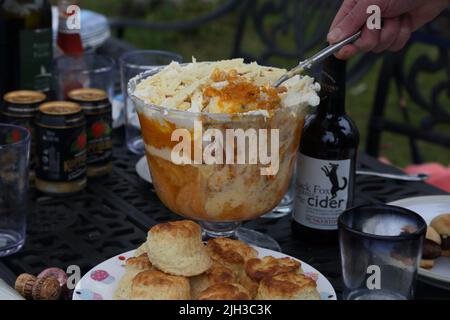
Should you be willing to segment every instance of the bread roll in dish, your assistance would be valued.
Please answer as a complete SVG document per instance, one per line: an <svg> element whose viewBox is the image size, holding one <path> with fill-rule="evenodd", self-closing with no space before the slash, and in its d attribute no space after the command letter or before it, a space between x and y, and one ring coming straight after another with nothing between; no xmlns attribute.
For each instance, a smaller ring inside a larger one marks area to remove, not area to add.
<svg viewBox="0 0 450 320"><path fill-rule="evenodd" d="M300 262L291 258L287 257L283 258L275 258L271 256L267 256L262 258L253 258L247 261L245 267L245 271L242 275L240 279L240 283L248 289L253 298L256 295L260 281L264 278L276 275L278 274L290 272L299 273L302 271Z"/></svg>
<svg viewBox="0 0 450 320"><path fill-rule="evenodd" d="M198 300L250 300L251 298L247 290L242 286L236 283L220 283L212 286L203 291L198 298Z"/></svg>
<svg viewBox="0 0 450 320"><path fill-rule="evenodd" d="M431 221L430 226L434 228L440 236L441 238L441 242L442 256L450 257L450 213L445 213L447 214L442 214L436 217Z"/></svg>
<svg viewBox="0 0 450 320"><path fill-rule="evenodd" d="M301 274L295 273L284 273L265 278L261 280L256 297L256 300L320 300L320 295L316 288L316 282L312 279Z"/></svg>
<svg viewBox="0 0 450 320"><path fill-rule="evenodd" d="M429 226L427 228L426 235L423 246L422 255L422 259L420 263L421 268L430 269L434 266L434 260L442 255L441 243L442 243L440 235L437 232L433 227Z"/></svg>
<svg viewBox="0 0 450 320"><path fill-rule="evenodd" d="M147 250L149 258L157 269L169 274L183 276L193 276L201 274L211 267L212 262L202 241L201 236L201 228L197 223L188 220L169 222L156 225L149 230L147 240Z"/></svg>
<svg viewBox="0 0 450 320"><path fill-rule="evenodd" d="M209 287L215 284L224 283L236 283L238 280L236 275L234 271L224 266L217 263L213 263L213 266L203 274L189 278L191 287L191 295L193 299L197 299L200 293Z"/></svg>
<svg viewBox="0 0 450 320"><path fill-rule="evenodd" d="M186 300L190 299L190 289L189 280L185 277L169 275L157 270L147 270L137 274L132 281L131 292L131 300Z"/></svg>
<svg viewBox="0 0 450 320"><path fill-rule="evenodd" d="M213 260L223 265L228 268L232 269L239 278L244 271L245 263L250 259L257 257L257 251L253 248L241 241L227 238L216 238L214 239L210 239L207 244L207 249L210 256Z"/></svg>
<svg viewBox="0 0 450 320"><path fill-rule="evenodd" d="M126 260L125 265L125 272L121 279L113 296L113 299L118 300L129 300L131 293L131 287L133 278L139 273L146 270L149 270L153 267L146 253L144 253L136 257L132 257Z"/></svg>

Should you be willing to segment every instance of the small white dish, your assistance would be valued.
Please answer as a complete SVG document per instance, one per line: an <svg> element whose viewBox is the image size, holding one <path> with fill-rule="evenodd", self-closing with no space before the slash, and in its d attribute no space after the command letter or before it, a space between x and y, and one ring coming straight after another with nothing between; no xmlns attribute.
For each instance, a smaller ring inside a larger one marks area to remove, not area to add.
<svg viewBox="0 0 450 320"><path fill-rule="evenodd" d="M427 196L407 198L388 203L390 204L412 210L418 214L429 224L434 217L444 213L450 213L450 196ZM441 257L435 260L434 268L428 269L420 268L418 272L420 280L435 286L445 289L450 290L450 257Z"/></svg>
<svg viewBox="0 0 450 320"><path fill-rule="evenodd" d="M144 180L152 184L152 180L148 165L147 161L146 156L144 156L136 163L135 168L135 169L138 175Z"/></svg>

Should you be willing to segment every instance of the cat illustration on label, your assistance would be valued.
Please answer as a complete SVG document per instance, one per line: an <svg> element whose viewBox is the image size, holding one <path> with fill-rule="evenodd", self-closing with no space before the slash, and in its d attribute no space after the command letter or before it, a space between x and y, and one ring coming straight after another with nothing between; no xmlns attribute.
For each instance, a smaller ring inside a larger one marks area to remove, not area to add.
<svg viewBox="0 0 450 320"><path fill-rule="evenodd" d="M333 163L329 163L329 166L323 166L321 169L324 173L329 179L331 183L332 186L330 190L331 194L331 199L333 199L337 197L337 192L341 190L345 190L346 186L347 188L348 181L346 177L342 177L343 183L342 187L339 184L339 180L338 176L337 171L339 164Z"/></svg>

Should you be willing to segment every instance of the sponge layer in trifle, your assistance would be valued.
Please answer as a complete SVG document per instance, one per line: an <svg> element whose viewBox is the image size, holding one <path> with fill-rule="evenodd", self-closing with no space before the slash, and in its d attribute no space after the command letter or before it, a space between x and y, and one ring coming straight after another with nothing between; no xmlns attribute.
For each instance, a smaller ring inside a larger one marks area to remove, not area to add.
<svg viewBox="0 0 450 320"><path fill-rule="evenodd" d="M271 210L280 202L288 188L294 167L305 116L310 106L316 106L319 102L318 91L320 86L309 76L291 78L278 88L269 86L284 73L283 69L260 66L255 63L247 64L240 59L213 62L194 62L183 65L174 62L156 71L144 73L130 81L129 92L137 108L149 166L156 192L163 203L175 213L193 219L207 221L240 221L253 219ZM176 152L184 136L179 131L190 137L190 153ZM206 159L205 154L213 156L214 160Z"/></svg>

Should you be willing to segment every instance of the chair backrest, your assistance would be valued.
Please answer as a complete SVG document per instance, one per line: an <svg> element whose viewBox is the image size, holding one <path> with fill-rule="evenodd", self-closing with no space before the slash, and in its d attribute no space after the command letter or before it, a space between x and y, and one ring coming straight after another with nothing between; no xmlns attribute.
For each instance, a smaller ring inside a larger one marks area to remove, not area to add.
<svg viewBox="0 0 450 320"><path fill-rule="evenodd" d="M372 110L369 122L369 133L366 144L366 152L373 156L379 156L381 135L385 131L403 135L408 137L411 154L411 158L414 163L420 163L425 160L418 145L417 140L427 141L444 147L446 152L450 152L447 148L450 148L450 60L449 56L450 46L450 36L449 32L450 10L448 10L441 16L429 25L414 34L408 46L404 48L401 52L385 54L383 64L379 74L378 82ZM393 87L396 89L398 106L402 117L402 121L390 119L386 114L387 99ZM418 55L411 61L407 58L409 54L413 53L418 43L434 46L435 50L428 50ZM426 76L428 90L423 90L423 76ZM423 114L417 124L411 118L417 118L417 113ZM411 116L412 112L416 113L414 117ZM443 23L448 28L442 28Z"/></svg>
<svg viewBox="0 0 450 320"><path fill-rule="evenodd" d="M230 50L230 57L243 57L248 61L258 61L259 63L277 66L291 67L310 54L326 45L326 36L330 25L341 3L339 0L230 0L222 2L211 12L187 21L181 21L166 23L157 23L125 18L110 18L111 27L117 30L118 38L123 37L125 29L130 27L157 30L182 30L206 27L207 24L225 15L238 15L237 23L234 32L233 46ZM348 71L348 80L350 84L361 78L370 68L374 63L376 59L375 55L369 54L363 54L352 63ZM249 42L259 42L258 48L256 52L249 49ZM252 35L257 37L246 38L250 28L253 28Z"/></svg>

